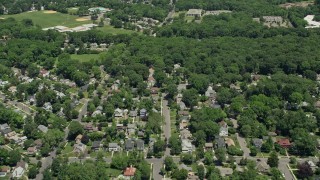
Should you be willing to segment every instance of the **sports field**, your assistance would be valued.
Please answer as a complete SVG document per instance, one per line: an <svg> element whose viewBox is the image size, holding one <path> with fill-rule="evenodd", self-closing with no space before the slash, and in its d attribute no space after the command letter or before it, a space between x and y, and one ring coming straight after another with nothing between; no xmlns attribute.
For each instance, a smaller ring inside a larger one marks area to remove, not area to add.
<svg viewBox="0 0 320 180"><path fill-rule="evenodd" d="M83 54L79 55L73 54L71 55L71 59L73 59L77 60L81 62L88 62L92 60L98 60L100 56L99 54Z"/></svg>
<svg viewBox="0 0 320 180"><path fill-rule="evenodd" d="M58 12L52 11L37 11L33 12L25 12L20 14L10 15L6 15L0 16L0 18L5 18L12 17L16 19L17 20L30 19L35 23L33 24L38 25L44 28L60 25L63 26L71 27L75 27L80 25L92 23L90 20L84 21L78 21L76 20L80 17L76 16L67 14L63 14Z"/></svg>

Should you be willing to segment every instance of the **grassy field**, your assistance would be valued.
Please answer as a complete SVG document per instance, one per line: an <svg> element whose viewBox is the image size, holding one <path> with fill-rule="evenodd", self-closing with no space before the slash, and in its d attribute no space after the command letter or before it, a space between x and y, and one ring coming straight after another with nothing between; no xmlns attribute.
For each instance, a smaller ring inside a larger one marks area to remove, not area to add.
<svg viewBox="0 0 320 180"><path fill-rule="evenodd" d="M81 62L87 62L93 60L98 60L99 58L99 54L79 54L81 55L76 54L72 54L71 57L73 59L77 60Z"/></svg>
<svg viewBox="0 0 320 180"><path fill-rule="evenodd" d="M17 20L30 19L35 23L33 24L38 25L44 28L60 25L70 27L74 27L85 24L92 23L91 21L82 21L80 22L75 20L80 17L76 16L67 14L63 14L58 12L52 14L46 13L45 12L47 11L36 11L34 12L25 12L20 14L10 15L6 15L0 16L0 18L5 18L12 17L16 19Z"/></svg>
<svg viewBox="0 0 320 180"><path fill-rule="evenodd" d="M115 28L109 25L105 25L104 27L98 28L100 30L107 33L116 34L125 34L140 33L135 31L123 29L119 28Z"/></svg>

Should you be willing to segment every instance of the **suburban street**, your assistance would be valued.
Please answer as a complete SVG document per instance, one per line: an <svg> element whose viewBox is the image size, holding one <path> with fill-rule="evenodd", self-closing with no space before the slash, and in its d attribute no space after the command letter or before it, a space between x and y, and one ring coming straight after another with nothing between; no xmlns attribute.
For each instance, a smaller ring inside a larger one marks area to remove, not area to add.
<svg viewBox="0 0 320 180"><path fill-rule="evenodd" d="M56 156L56 149L54 149L51 153L50 151L50 156L43 158L42 157L41 163L42 161L42 166L40 167L39 172L36 177L36 180L42 180L43 178L43 173L45 170L46 169L52 165L53 160Z"/></svg>
<svg viewBox="0 0 320 180"><path fill-rule="evenodd" d="M244 138L238 135L240 134L236 133L237 139L242 150L244 152L243 156L245 157L249 157L250 155L250 150L247 146L247 144L245 138Z"/></svg>

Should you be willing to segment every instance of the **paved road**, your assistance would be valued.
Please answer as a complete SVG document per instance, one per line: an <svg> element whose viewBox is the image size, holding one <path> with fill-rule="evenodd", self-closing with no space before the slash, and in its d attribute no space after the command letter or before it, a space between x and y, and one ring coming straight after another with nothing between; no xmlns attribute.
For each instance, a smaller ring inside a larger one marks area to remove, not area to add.
<svg viewBox="0 0 320 180"><path fill-rule="evenodd" d="M237 139L242 150L244 152L243 156L245 157L249 157L250 155L250 150L247 146L247 144L245 138L244 138L238 135L240 134L236 133Z"/></svg>
<svg viewBox="0 0 320 180"><path fill-rule="evenodd" d="M36 177L36 180L42 180L43 178L43 173L45 170L46 169L52 165L53 160L56 156L56 149L54 150L49 154L51 155L45 158L42 158L41 163L42 161L42 165L40 169L39 168L39 172Z"/></svg>
<svg viewBox="0 0 320 180"><path fill-rule="evenodd" d="M85 99L83 103L84 103L84 104L80 110L79 113L77 121L81 122L81 121L85 114L86 116L87 112L87 107L89 100L87 99Z"/></svg>

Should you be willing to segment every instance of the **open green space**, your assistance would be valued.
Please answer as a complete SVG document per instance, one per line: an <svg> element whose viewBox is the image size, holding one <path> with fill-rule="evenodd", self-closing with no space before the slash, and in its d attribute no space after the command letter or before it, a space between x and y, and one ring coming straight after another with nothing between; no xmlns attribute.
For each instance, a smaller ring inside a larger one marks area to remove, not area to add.
<svg viewBox="0 0 320 180"><path fill-rule="evenodd" d="M81 62L88 62L94 60L98 60L99 58L99 54L73 54L72 53L71 58L77 60Z"/></svg>
<svg viewBox="0 0 320 180"><path fill-rule="evenodd" d="M122 172L122 171L116 169L108 168L107 170L106 168L106 172L109 176L113 177L116 177L120 175Z"/></svg>
<svg viewBox="0 0 320 180"><path fill-rule="evenodd" d="M105 25L105 26L98 28L100 30L107 33L114 34L129 34L138 33L140 32L125 29L119 28L114 28L114 27L109 25Z"/></svg>
<svg viewBox="0 0 320 180"><path fill-rule="evenodd" d="M18 14L10 15L6 15L0 16L0 18L7 18L12 17L19 21L23 20L24 19L31 19L35 25L38 25L44 28L56 26L60 25L61 26L74 27L85 24L92 23L91 21L76 21L77 17L78 19L79 17L74 15L64 14L58 12L54 13L44 13L47 11L36 11L34 12L26 12Z"/></svg>

